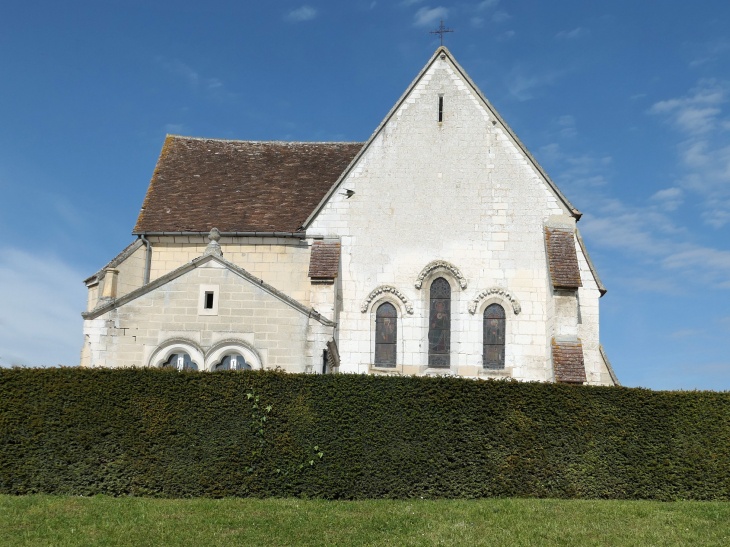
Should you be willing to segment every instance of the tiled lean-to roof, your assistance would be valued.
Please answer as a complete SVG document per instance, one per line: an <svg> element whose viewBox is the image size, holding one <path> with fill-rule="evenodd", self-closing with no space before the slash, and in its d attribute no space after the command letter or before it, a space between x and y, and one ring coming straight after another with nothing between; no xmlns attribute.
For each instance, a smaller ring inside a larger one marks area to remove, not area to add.
<svg viewBox="0 0 730 547"><path fill-rule="evenodd" d="M362 147L362 143L336 142L269 142L204 139L168 135L162 150L133 233L184 232L207 232L215 226L222 232L296 232Z"/></svg>
<svg viewBox="0 0 730 547"><path fill-rule="evenodd" d="M580 275L580 271L578 263L573 230L547 227L546 225L545 232L550 273L554 289L576 289L582 286Z"/></svg>
<svg viewBox="0 0 730 547"><path fill-rule="evenodd" d="M581 384L586 382L586 378L583 354L581 341L557 341L553 338L552 343L552 355L556 382L567 383Z"/></svg>
<svg viewBox="0 0 730 547"><path fill-rule="evenodd" d="M316 241L312 246L308 276L311 278L334 278L338 275L340 251L340 242L328 242Z"/></svg>

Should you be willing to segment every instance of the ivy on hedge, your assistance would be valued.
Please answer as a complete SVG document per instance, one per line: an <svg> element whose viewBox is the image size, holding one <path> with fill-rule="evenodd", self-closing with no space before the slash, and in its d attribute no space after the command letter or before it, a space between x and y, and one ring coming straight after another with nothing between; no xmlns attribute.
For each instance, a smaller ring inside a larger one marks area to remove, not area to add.
<svg viewBox="0 0 730 547"><path fill-rule="evenodd" d="M730 392L661 392L639 389L436 378L351 375L295 375L277 372L180 372L155 369L0 369L0 492L12 494L48 493L86 495L94 494L175 497L208 496L301 496L337 499L394 498L472 498L498 496L584 498L729 500L730 496ZM269 407L263 440L250 425L257 415L247 394L256 393L263 407Z"/></svg>

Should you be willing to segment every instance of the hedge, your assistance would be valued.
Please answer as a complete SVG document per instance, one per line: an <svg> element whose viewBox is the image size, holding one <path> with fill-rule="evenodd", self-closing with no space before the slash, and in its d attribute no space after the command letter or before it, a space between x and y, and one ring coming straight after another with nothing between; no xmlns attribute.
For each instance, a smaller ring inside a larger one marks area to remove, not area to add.
<svg viewBox="0 0 730 547"><path fill-rule="evenodd" d="M327 499L520 497L730 500L730 392L660 392L638 389L438 378L353 375L298 375L275 372L180 372L154 369L55 369L0 369L0 493L18 494L45 493L84 495L100 494L171 497L276 496L322 497Z"/></svg>

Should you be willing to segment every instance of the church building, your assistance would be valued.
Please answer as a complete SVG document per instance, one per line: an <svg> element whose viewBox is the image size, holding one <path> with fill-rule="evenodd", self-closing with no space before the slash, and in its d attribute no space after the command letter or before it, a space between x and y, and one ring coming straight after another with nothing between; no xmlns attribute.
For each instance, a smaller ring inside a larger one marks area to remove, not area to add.
<svg viewBox="0 0 730 547"><path fill-rule="evenodd" d="M200 370L280 369L288 372L458 376L599 385L619 385L599 339L599 299L606 293L575 224L582 215L565 197L445 47L440 47L366 142L265 142L167 136L133 232L136 240L85 282L89 291L80 364L85 367L170 367Z"/></svg>

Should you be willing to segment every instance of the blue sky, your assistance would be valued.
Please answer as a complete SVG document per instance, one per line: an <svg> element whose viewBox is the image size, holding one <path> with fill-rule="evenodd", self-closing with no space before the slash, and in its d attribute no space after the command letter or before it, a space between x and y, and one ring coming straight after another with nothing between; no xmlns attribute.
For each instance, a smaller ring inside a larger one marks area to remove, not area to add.
<svg viewBox="0 0 730 547"><path fill-rule="evenodd" d="M443 20L455 33L446 36L445 44L576 207L585 213L579 225L608 293L601 301L601 339L623 384L658 389L730 389L730 37L730 2L619 0L609 2L500 0L465 2L406 1L142 2L127 0L100 2L14 2L0 7L0 227L5 235L0 242L0 365L76 365L82 341L80 311L84 309L85 289L81 282L134 239L130 234L166 133L207 137L263 140L366 140L438 46L438 38L428 33Z"/></svg>

